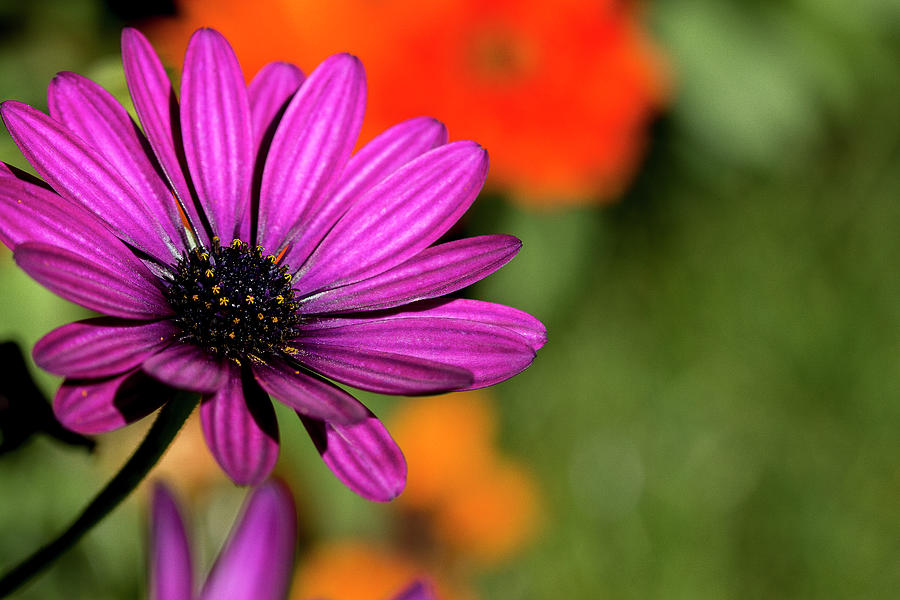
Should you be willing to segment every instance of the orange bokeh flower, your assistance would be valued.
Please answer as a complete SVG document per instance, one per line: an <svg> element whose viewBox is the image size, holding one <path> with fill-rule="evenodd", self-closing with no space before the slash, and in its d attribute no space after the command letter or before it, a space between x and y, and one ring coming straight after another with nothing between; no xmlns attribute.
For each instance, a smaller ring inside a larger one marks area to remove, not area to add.
<svg viewBox="0 0 900 600"><path fill-rule="evenodd" d="M489 395L484 390L431 397L410 399L396 411L390 423L390 430L404 449L408 465L407 487L396 503L401 509L425 515L424 521L435 541L469 562L493 563L509 556L519 549L535 534L539 521L539 493L534 479L524 466L500 455L494 446L495 416Z"/></svg>
<svg viewBox="0 0 900 600"><path fill-rule="evenodd" d="M425 574L423 567L413 560L384 547L353 540L345 540L322 545L302 559L296 572L290 598L294 600L303 600L325 598L332 600L387 600L407 586L412 580ZM470 597L464 592L452 591L438 580L434 582L439 597L443 600L465 600Z"/></svg>
<svg viewBox="0 0 900 600"><path fill-rule="evenodd" d="M435 0L419 3L400 0L335 0L325 3L302 0L217 1L179 0L180 17L156 23L149 33L172 63L180 63L189 34L198 26L214 26L230 39L249 77L270 60L288 60L309 71L332 52L349 51L360 56L369 74L369 105L362 139L367 139L395 122L426 113L444 121L455 139L475 139L491 153L491 183L510 191L515 199L539 205L570 204L613 199L633 175L645 145L645 128L666 97L667 79L661 56L644 33L635 3L627 0L562 0L554 3L538 0Z"/></svg>

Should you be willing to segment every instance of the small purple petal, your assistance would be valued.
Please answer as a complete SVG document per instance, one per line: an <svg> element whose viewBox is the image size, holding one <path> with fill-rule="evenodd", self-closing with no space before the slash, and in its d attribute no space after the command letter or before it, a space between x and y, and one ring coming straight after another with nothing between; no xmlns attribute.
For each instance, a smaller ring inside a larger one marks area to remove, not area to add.
<svg viewBox="0 0 900 600"><path fill-rule="evenodd" d="M272 405L265 393L251 378L242 378L239 367L229 364L229 372L224 386L213 395L204 397L201 406L201 422L208 446L222 468L237 485L256 485L265 479L274 467L278 454L278 430Z"/></svg>
<svg viewBox="0 0 900 600"><path fill-rule="evenodd" d="M201 203L209 220L214 233L226 241L239 235L238 226L249 202L253 168L253 140L247 91L237 58L227 41L220 33L211 29L200 29L192 36L185 56L182 83L181 121L186 159Z"/></svg>
<svg viewBox="0 0 900 600"><path fill-rule="evenodd" d="M465 369L422 358L347 346L322 344L305 339L296 343L301 352L293 358L328 378L365 390L388 394L411 395L436 393L465 388L473 383L473 375Z"/></svg>
<svg viewBox="0 0 900 600"><path fill-rule="evenodd" d="M406 262L383 273L362 281L326 291L301 301L300 309L303 314L336 313L363 310L379 310L403 305L415 301L442 296L463 288L491 274L511 260L521 247L521 241L513 236L503 235L487 235L450 242L427 248Z"/></svg>
<svg viewBox="0 0 900 600"><path fill-rule="evenodd" d="M383 272L411 258L433 243L451 227L469 207L482 187L487 171L487 153L474 142L452 142L427 152L399 169L364 194L343 216L324 238L306 264L300 269L296 289L300 295L361 280Z"/></svg>
<svg viewBox="0 0 900 600"><path fill-rule="evenodd" d="M55 293L73 302L107 315L133 319L155 319L169 315L172 311L159 289L152 283L153 277L141 263L126 266L96 262L71 251L37 242L27 242L16 246L14 257L18 265L34 279Z"/></svg>
<svg viewBox="0 0 900 600"><path fill-rule="evenodd" d="M151 322L124 321L111 318L95 318L68 324L49 333L36 343L33 353L36 364L49 372L75 378L94 378L115 375L136 367L168 345L175 339L179 331L170 320Z"/></svg>
<svg viewBox="0 0 900 600"><path fill-rule="evenodd" d="M136 369L111 378L87 380L65 380L58 390L53 403L54 414L61 424L69 430L88 435L103 433L114 430L143 418L161 406L170 397L170 392L161 384L151 379Z"/></svg>
<svg viewBox="0 0 900 600"><path fill-rule="evenodd" d="M286 597L291 579L297 532L296 511L289 490L281 483L270 481L253 490L246 502L241 516L231 532L202 590L199 600L282 600Z"/></svg>
<svg viewBox="0 0 900 600"><path fill-rule="evenodd" d="M108 224L119 237L164 263L168 263L178 253L171 241L167 244L165 233L137 193L111 165L94 149L55 120L28 105L8 100L0 106L0 112L16 144L38 173L61 195L82 206Z"/></svg>
<svg viewBox="0 0 900 600"><path fill-rule="evenodd" d="M304 326L299 347L304 351L325 346L330 348L352 346L361 353L372 351L419 358L447 365L452 365L471 373L474 379L457 389L470 389L488 386L510 378L530 365L536 353L523 337L507 328L471 320L428 316L426 312L419 316L393 317L389 315L382 319L355 323L351 321L343 327L333 327L317 330L310 326Z"/></svg>
<svg viewBox="0 0 900 600"><path fill-rule="evenodd" d="M258 243L273 253L277 253L299 224L306 224L318 212L340 176L351 154L360 130L365 107L366 85L363 67L357 58L348 54L337 54L327 59L315 69L294 96L276 130L265 166L260 193Z"/></svg>
<svg viewBox="0 0 900 600"><path fill-rule="evenodd" d="M326 203L321 203L309 223L304 223L303 229L293 238L284 258L284 264L301 266L332 226L362 194L402 166L425 152L447 143L447 131L443 124L431 117L418 117L395 125L377 136L351 157L334 192Z"/></svg>
<svg viewBox="0 0 900 600"><path fill-rule="evenodd" d="M252 370L256 379L263 389L278 400L306 416L341 423L355 423L366 417L367 410L349 394L331 383L300 371L280 360L271 360L267 363L253 364Z"/></svg>
<svg viewBox="0 0 900 600"><path fill-rule="evenodd" d="M345 485L360 496L372 501L387 502L398 496L406 486L407 466L403 454L383 425L370 411L368 418L354 425L339 425L300 416L311 438L326 464Z"/></svg>
<svg viewBox="0 0 900 600"><path fill-rule="evenodd" d="M415 581L410 585L392 598L392 600L437 600L437 597L430 582L420 579Z"/></svg>
<svg viewBox="0 0 900 600"><path fill-rule="evenodd" d="M255 155L257 154L266 136L274 134L274 126L278 117L286 107L289 101L303 82L305 77L302 71L294 65L286 62L273 62L264 66L254 77L248 86L248 92L251 115L251 120L253 128Z"/></svg>
<svg viewBox="0 0 900 600"><path fill-rule="evenodd" d="M149 149L145 138L121 104L99 85L75 73L64 72L59 74L51 81L48 97L51 116L64 125L95 149L122 177L144 201L166 233L179 250L185 248L186 241L185 234L174 198L147 153Z"/></svg>
<svg viewBox="0 0 900 600"><path fill-rule="evenodd" d="M170 491L163 484L155 484L153 492L151 529L150 536L150 565L149 596L150 600L193 600L193 567L190 549L183 521Z"/></svg>
<svg viewBox="0 0 900 600"><path fill-rule="evenodd" d="M148 374L172 387L204 393L212 393L223 387L227 382L230 365L226 359L215 357L195 346L184 343L176 343L161 351L144 362L142 368Z"/></svg>

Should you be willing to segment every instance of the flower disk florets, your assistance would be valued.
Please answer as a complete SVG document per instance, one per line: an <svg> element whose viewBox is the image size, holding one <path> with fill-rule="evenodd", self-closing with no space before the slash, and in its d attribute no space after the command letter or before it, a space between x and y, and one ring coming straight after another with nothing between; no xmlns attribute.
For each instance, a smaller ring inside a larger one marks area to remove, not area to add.
<svg viewBox="0 0 900 600"><path fill-rule="evenodd" d="M245 242L235 239L230 246L220 246L215 237L210 248L199 247L185 253L178 264L167 293L168 299L176 314L174 321L182 329L185 340L218 355L236 359L261 360L283 350L290 339L295 336L300 321L291 283L292 277L286 265L279 265L274 255L264 256L262 247L250 248Z"/></svg>

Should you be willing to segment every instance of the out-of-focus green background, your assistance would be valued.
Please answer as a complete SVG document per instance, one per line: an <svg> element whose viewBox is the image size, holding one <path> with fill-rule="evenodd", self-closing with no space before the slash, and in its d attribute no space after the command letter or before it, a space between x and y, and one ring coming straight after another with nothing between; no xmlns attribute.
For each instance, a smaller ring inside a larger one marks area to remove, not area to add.
<svg viewBox="0 0 900 600"><path fill-rule="evenodd" d="M900 588L900 172L900 4L893 0L781 0L777 1L671 0L645 5L650 28L673 67L673 101L652 128L652 142L640 173L619 202L607 207L531 212L494 197L484 198L467 220L470 233L510 232L524 239L525 249L510 265L473 289L472 295L525 308L547 323L551 339L528 372L495 388L502 451L531 466L543 491L542 533L517 556L477 577L482 598L593 599L612 598L894 598ZM0 3L0 97L45 107L45 85L57 70L74 70L121 89L117 37L124 20L98 0L34 0ZM40 438L0 459L0 570L59 532L127 456L127 446L92 455ZM145 594L145 507L138 497L121 509L18 598L136 598ZM324 471L299 426L282 410L282 472L291 469L308 536L382 532L389 508L360 501ZM5 249L0 254L0 336L29 348L45 331L85 314L39 288L18 270ZM243 492L225 489L215 506L192 507L196 528L207 532L206 562L229 525ZM26 166L5 132L0 140L0 160ZM397 400L367 395L367 404L388 416ZM56 381L42 374L38 380L51 395Z"/></svg>

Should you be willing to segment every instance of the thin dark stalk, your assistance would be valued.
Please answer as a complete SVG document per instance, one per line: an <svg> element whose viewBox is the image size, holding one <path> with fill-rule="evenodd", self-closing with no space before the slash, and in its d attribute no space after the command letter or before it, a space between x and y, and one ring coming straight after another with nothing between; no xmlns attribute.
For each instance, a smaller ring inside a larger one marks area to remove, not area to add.
<svg viewBox="0 0 900 600"><path fill-rule="evenodd" d="M0 578L0 598L6 597L47 567L113 510L134 490L158 461L197 404L196 395L180 394L165 404L144 440L124 466L86 508L67 530L55 539L35 552Z"/></svg>

